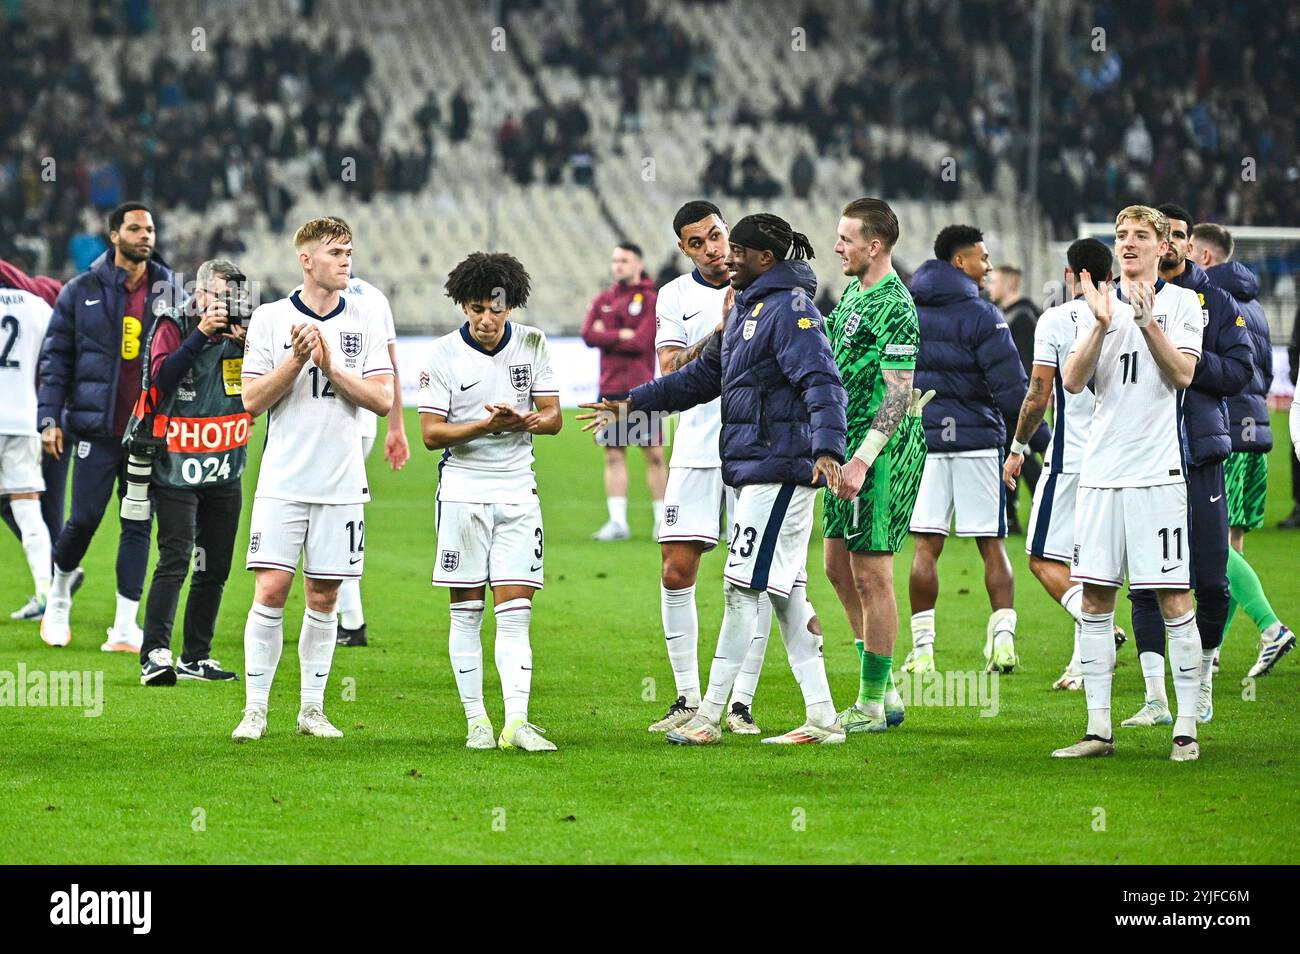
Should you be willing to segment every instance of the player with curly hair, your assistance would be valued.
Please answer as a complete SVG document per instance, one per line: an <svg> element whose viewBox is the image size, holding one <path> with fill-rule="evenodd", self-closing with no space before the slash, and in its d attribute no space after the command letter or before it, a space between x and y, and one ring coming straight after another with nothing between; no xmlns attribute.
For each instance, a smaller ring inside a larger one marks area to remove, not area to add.
<svg viewBox="0 0 1300 954"><path fill-rule="evenodd" d="M509 321L514 310L526 306L531 282L522 264L510 254L475 252L449 273L445 290L467 318L457 330L435 341L420 376L418 405L424 446L441 452L436 509L437 553L431 584L450 589L449 649L453 671L468 723L466 748L547 751L556 749L527 718L533 661L529 635L533 594L543 586L544 533L533 465L533 434L557 435L563 423L545 336L539 329ZM483 655L480 634L487 586L492 588L496 626L495 658L504 697L504 728L497 738L483 701Z"/></svg>

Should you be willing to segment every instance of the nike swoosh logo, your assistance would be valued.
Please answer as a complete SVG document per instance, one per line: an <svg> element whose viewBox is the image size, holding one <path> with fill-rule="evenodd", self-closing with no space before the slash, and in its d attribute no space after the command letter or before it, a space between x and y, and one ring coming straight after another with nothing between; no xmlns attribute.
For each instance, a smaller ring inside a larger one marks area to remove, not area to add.
<svg viewBox="0 0 1300 954"><path fill-rule="evenodd" d="M283 349L285 350L289 350L291 348L291 344L287 343L283 345Z"/></svg>
<svg viewBox="0 0 1300 954"><path fill-rule="evenodd" d="M476 381L468 385L460 385L460 391L465 391L475 386L480 382Z"/></svg>
<svg viewBox="0 0 1300 954"><path fill-rule="evenodd" d="M1200 668L1198 666L1188 667L1183 667L1179 666L1180 672L1189 672L1196 671Z"/></svg>
<svg viewBox="0 0 1300 954"><path fill-rule="evenodd" d="M854 539L862 535L866 531L860 531L852 535L846 534L844 538L846 541Z"/></svg>
<svg viewBox="0 0 1300 954"><path fill-rule="evenodd" d="M532 671L532 667L522 667L523 666L520 667L522 671Z"/></svg>
<svg viewBox="0 0 1300 954"><path fill-rule="evenodd" d="M744 561L743 560L739 562L728 562L727 568L732 568L744 565Z"/></svg>
<svg viewBox="0 0 1300 954"><path fill-rule="evenodd" d="M1181 567L1182 565L1181 563L1170 566L1162 566L1161 571L1163 573L1167 573L1172 571Z"/></svg>
<svg viewBox="0 0 1300 954"><path fill-rule="evenodd" d="M1097 659L1093 659L1089 660L1080 660L1080 665L1084 665L1094 663Z"/></svg>
<svg viewBox="0 0 1300 954"><path fill-rule="evenodd" d="M682 638L685 634L679 634L674 636L667 636L665 641L670 641L675 639Z"/></svg>
<svg viewBox="0 0 1300 954"><path fill-rule="evenodd" d="M1210 502L1212 503L1216 502L1222 498L1222 494L1214 496L1210 497Z"/></svg>
<svg viewBox="0 0 1300 954"><path fill-rule="evenodd" d="M460 674L464 674L476 671L477 667L472 668L467 670L456 670Z"/></svg>
<svg viewBox="0 0 1300 954"><path fill-rule="evenodd" d="M100 303L103 299L99 299L91 300L87 299L84 304L87 306L92 306Z"/></svg>
<svg viewBox="0 0 1300 954"><path fill-rule="evenodd" d="M324 678L328 677L329 673L328 671L323 673L319 672L315 673L316 678Z"/></svg>
<svg viewBox="0 0 1300 954"><path fill-rule="evenodd" d="M701 313L697 310L698 311L689 315L684 315L682 320L687 321Z"/></svg>
<svg viewBox="0 0 1300 954"><path fill-rule="evenodd" d="M542 568L541 564L536 565L530 568L530 572L536 572Z"/></svg>
<svg viewBox="0 0 1300 954"><path fill-rule="evenodd" d="M264 675L264 673L256 673L248 672L245 676L251 678L256 677L260 677Z"/></svg>
<svg viewBox="0 0 1300 954"><path fill-rule="evenodd" d="M361 561L361 556L356 558L350 558L349 565L355 565Z"/></svg>

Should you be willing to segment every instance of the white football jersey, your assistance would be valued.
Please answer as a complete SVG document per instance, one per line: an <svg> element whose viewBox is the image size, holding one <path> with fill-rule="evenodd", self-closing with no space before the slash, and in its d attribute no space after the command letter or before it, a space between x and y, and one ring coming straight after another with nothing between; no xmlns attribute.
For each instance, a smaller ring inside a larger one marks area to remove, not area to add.
<svg viewBox="0 0 1300 954"><path fill-rule="evenodd" d="M537 328L507 321L501 342L489 353L469 333L468 323L436 340L431 347L426 368L420 373L418 397L419 412L442 415L448 423L466 423L484 420L489 414L484 405L504 403L513 405L520 413L530 413L534 396L557 396L545 334ZM522 431L487 435L444 449L439 466L438 500L477 503L524 503L537 500L533 463L532 435Z"/></svg>
<svg viewBox="0 0 1300 954"><path fill-rule="evenodd" d="M51 307L35 293L3 287L0 291L0 434L30 436L37 434L37 398L36 381L39 356L52 312Z"/></svg>
<svg viewBox="0 0 1300 954"><path fill-rule="evenodd" d="M386 336L386 343L396 343L395 327L389 300L377 287L353 275L345 293L356 299L360 304L375 309L383 323ZM365 408L357 407L357 419L363 439L376 437L378 416ZM300 292L303 285L298 285L295 291Z"/></svg>
<svg viewBox="0 0 1300 954"><path fill-rule="evenodd" d="M1035 329L1033 364L1056 368L1054 384L1055 412L1051 444L1045 456L1053 471L1064 473L1078 473L1082 462L1095 402L1093 393L1087 389L1077 395L1066 392L1063 386L1063 371L1066 360L1073 347L1078 316L1089 311L1081 299L1048 308L1040 317Z"/></svg>
<svg viewBox="0 0 1300 954"><path fill-rule="evenodd" d="M267 411L266 441L255 495L312 503L341 504L369 501L356 406L338 393L310 359L285 395ZM318 325L333 362L364 378L392 375L385 328L373 308L364 307L345 292L329 316L316 316L294 291L291 297L259 306L251 317L241 376L251 379L268 373L289 357L292 326L308 321Z"/></svg>
<svg viewBox="0 0 1300 954"><path fill-rule="evenodd" d="M1182 391L1169 386L1152 357L1141 329L1135 324L1133 308L1112 289L1112 322L1103 344L1094 378L1095 406L1080 474L1080 487L1144 487L1185 481L1182 448ZM1153 316L1177 350L1200 357L1204 320L1197 294L1189 290L1161 281L1156 284ZM1078 313L1074 351L1096 322L1091 311L1085 307Z"/></svg>
<svg viewBox="0 0 1300 954"><path fill-rule="evenodd" d="M656 302L656 351L662 347L690 347L711 334L723 316L722 310L729 283L713 286L695 269L690 273L676 278L659 290ZM716 468L721 466L719 447L721 400L717 399L682 412L674 434L670 467Z"/></svg>

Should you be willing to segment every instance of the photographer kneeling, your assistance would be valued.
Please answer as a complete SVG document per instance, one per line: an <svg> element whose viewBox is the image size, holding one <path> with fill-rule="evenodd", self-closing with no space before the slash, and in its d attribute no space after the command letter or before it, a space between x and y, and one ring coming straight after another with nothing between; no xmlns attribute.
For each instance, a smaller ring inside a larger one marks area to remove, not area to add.
<svg viewBox="0 0 1300 954"><path fill-rule="evenodd" d="M141 683L147 686L174 685L179 678L215 681L235 680L236 673L223 670L210 654L223 589L229 573L242 504L241 482L251 419L242 405L241 375L245 329L250 313L243 276L231 261L209 259L198 268L195 293L181 313L173 310L160 314L146 346L143 392L124 440L130 450L130 476L141 477L151 469L151 495L157 518L158 559L147 596L141 653ZM175 669L170 646L176 607L194 553L194 571L185 613L182 657ZM138 518L148 517L147 487L139 483L129 486L123 516L133 500Z"/></svg>

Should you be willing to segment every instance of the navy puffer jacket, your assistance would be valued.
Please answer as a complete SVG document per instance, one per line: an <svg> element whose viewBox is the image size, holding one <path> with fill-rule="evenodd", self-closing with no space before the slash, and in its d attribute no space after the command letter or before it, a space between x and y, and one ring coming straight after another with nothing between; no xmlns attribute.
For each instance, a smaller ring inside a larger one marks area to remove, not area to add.
<svg viewBox="0 0 1300 954"><path fill-rule="evenodd" d="M948 262L932 259L921 264L912 277L911 292L918 311L921 341L914 386L923 392L932 389L937 393L922 412L928 450L933 453L968 451L1004 447L1008 428L1014 429L1029 383L1004 315L994 303L980 298L977 283ZM1028 442L1040 454L1048 445L1051 431L1043 424Z"/></svg>
<svg viewBox="0 0 1300 954"><path fill-rule="evenodd" d="M1228 262L1206 269L1206 274L1212 284L1223 290L1235 300L1245 321L1254 359L1254 369L1251 379L1239 393L1227 398L1231 443L1233 452L1269 452L1273 444L1267 401L1273 375L1273 355L1269 325L1264 311L1258 300L1259 280L1245 265L1238 262Z"/></svg>
<svg viewBox="0 0 1300 954"><path fill-rule="evenodd" d="M1202 269L1188 260L1183 271L1171 283L1199 294L1205 322L1201 357L1198 361L1191 386L1184 392L1183 419L1191 462L1196 467L1224 461L1233 448L1229 433L1228 411L1225 398L1236 395L1250 382L1253 371L1253 356L1244 320L1240 325L1236 321L1241 314L1233 297L1212 284Z"/></svg>
<svg viewBox="0 0 1300 954"><path fill-rule="evenodd" d="M80 437L112 437L122 348L122 322L127 294L125 271L114 264L114 252L111 248L94 261L88 270L71 279L62 289L55 304L40 357L38 379L38 419L43 430L49 421ZM183 296L171 269L156 255L148 264L148 288L140 338L143 343L153 325L155 301L165 296L170 304L178 304Z"/></svg>
<svg viewBox="0 0 1300 954"><path fill-rule="evenodd" d="M700 356L680 370L632 390L632 410L680 411L722 396L720 450L723 480L732 487L770 483L811 483L814 459L827 455L842 463L845 454L847 396L824 329L824 320L815 307L816 277L806 261L780 261L737 295L721 337L715 335Z"/></svg>

